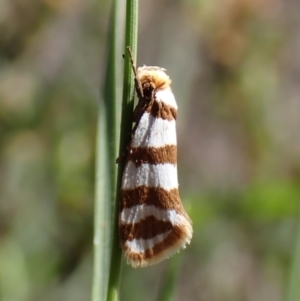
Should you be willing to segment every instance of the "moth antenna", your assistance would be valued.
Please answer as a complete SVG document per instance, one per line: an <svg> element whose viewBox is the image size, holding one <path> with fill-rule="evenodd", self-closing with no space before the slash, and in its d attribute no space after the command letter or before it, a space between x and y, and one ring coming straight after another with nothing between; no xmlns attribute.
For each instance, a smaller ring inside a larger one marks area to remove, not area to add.
<svg viewBox="0 0 300 301"><path fill-rule="evenodd" d="M127 48L129 55L131 65L134 75L135 79L134 77L136 91L139 99L144 97L142 88L140 80L138 78L136 69L133 58L132 52L130 47L128 45Z"/></svg>

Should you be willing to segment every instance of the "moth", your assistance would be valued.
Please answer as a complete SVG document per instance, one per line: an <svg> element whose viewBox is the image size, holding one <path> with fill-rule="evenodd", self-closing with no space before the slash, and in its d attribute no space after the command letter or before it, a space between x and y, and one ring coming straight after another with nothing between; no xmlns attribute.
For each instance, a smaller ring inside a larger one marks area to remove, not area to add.
<svg viewBox="0 0 300 301"><path fill-rule="evenodd" d="M128 49L132 67L135 77L135 88L138 98L138 103L133 114L133 120L135 124L132 131L131 141L127 149L125 168L123 173L121 189L119 220L119 226L120 244L128 263L135 267L146 267L160 262L168 258L191 242L192 234L192 223L181 202L178 187L177 162L177 140L176 131L177 105L170 87L171 81L164 68L153 66L143 66L136 69L129 46Z"/></svg>

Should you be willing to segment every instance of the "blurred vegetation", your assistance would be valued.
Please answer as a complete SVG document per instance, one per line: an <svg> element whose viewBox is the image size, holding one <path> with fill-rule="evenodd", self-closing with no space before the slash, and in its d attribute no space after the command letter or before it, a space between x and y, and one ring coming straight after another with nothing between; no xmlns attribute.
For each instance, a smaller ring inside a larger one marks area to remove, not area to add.
<svg viewBox="0 0 300 301"><path fill-rule="evenodd" d="M161 284L174 265L179 267L173 300L254 301L285 300L287 288L292 292L289 283L295 283L295 264L300 264L296 250L300 194L300 96L299 71L300 5L298 1L269 0L173 0L153 1L140 0L138 64L157 65L166 68L173 81L173 91L179 104L178 135L179 160L178 164L181 196L194 224L194 235L192 245L171 260L150 268L136 270L124 265L121 287L121 300L140 301L155 300L161 293ZM93 253L93 233L95 166L95 145L99 97L104 92L99 89L105 76L107 31L111 1L49 0L2 0L0 7L0 301L66 300L89 300L91 295ZM118 64L123 65L122 52Z"/></svg>

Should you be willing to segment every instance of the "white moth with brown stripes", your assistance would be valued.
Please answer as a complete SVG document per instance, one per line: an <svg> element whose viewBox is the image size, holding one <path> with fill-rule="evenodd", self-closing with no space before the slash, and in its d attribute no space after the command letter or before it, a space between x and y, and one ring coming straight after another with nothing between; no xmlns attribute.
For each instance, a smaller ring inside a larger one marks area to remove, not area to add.
<svg viewBox="0 0 300 301"><path fill-rule="evenodd" d="M190 243L192 236L192 230L191 221L184 209L181 202L178 189L177 164L177 146L176 129L177 105L173 94L170 88L171 81L163 68L146 66L136 69L133 62L131 52L128 48L135 79L136 90L139 100L134 112L133 121L135 125L132 132L132 138L127 150L125 167L122 180L119 222L120 243L128 263L135 267L144 267L155 264L171 256Z"/></svg>

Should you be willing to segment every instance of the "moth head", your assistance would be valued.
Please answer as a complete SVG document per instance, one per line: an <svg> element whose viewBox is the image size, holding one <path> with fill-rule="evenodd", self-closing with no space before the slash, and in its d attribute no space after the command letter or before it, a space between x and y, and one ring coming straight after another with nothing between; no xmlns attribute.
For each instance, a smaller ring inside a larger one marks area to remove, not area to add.
<svg viewBox="0 0 300 301"><path fill-rule="evenodd" d="M169 88L171 83L171 79L169 77L165 72L166 70L162 68L154 66L142 66L137 69L137 74L142 86L143 91L145 95L152 95L152 92L156 90L161 90Z"/></svg>

